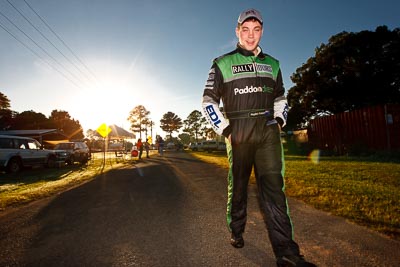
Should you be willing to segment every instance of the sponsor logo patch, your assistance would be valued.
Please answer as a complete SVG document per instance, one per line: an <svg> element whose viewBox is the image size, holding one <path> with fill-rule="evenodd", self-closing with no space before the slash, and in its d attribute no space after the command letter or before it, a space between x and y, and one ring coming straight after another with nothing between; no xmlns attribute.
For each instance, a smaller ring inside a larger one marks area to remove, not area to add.
<svg viewBox="0 0 400 267"><path fill-rule="evenodd" d="M256 64L256 68L257 72L268 73L272 73L273 71L272 66L271 66L267 64Z"/></svg>
<svg viewBox="0 0 400 267"><path fill-rule="evenodd" d="M260 111L256 112L251 112L249 113L249 117L256 117L261 116L266 114L266 111Z"/></svg>
<svg viewBox="0 0 400 267"><path fill-rule="evenodd" d="M209 105L205 107L205 110L209 117L209 118L214 126L215 128L219 128L219 124L221 123L221 119L218 116L218 115L215 110L213 105Z"/></svg>
<svg viewBox="0 0 400 267"><path fill-rule="evenodd" d="M289 107L287 103L286 103L283 111L282 114L285 119L286 121L288 116L288 111Z"/></svg>
<svg viewBox="0 0 400 267"><path fill-rule="evenodd" d="M245 94L261 92L263 92L263 88L261 87L249 86L251 87L247 86L244 88L234 88L234 93L235 95L240 94L240 95Z"/></svg>
<svg viewBox="0 0 400 267"><path fill-rule="evenodd" d="M273 73L272 66L271 66L267 64L251 63L248 64L234 65L231 66L232 74L234 75L242 73L256 73L254 72L263 73Z"/></svg>
<svg viewBox="0 0 400 267"><path fill-rule="evenodd" d="M232 65L232 74L236 74L245 73L253 73L254 71L254 64L244 64L240 65Z"/></svg>
<svg viewBox="0 0 400 267"><path fill-rule="evenodd" d="M270 93L274 92L273 91L273 88L269 87L268 87L264 85L263 88L263 92Z"/></svg>

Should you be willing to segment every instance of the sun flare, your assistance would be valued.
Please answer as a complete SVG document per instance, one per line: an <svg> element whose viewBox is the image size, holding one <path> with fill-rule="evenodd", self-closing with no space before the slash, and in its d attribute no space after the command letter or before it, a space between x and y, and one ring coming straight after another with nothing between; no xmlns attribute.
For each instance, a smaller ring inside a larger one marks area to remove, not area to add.
<svg viewBox="0 0 400 267"><path fill-rule="evenodd" d="M89 86L85 89L80 91L76 99L73 103L73 109L82 126L85 130L90 129L95 129L102 124L105 123L109 125L114 124L129 130L130 124L127 120L130 111L137 105L143 105L150 113L150 117L155 121L159 121L162 113L166 113L163 99L161 87L156 80L143 73L135 72L133 66L124 68L119 66L112 67L108 65L105 71L101 72L97 81Z"/></svg>

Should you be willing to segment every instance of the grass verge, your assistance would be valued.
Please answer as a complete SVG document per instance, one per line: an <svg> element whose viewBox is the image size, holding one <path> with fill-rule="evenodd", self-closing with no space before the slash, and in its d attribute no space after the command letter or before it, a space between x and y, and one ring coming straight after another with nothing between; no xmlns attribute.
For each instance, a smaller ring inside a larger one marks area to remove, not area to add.
<svg viewBox="0 0 400 267"><path fill-rule="evenodd" d="M344 218L384 234L400 241L400 164L388 162L376 162L366 159L358 158L324 157L312 160L307 157L295 156L286 156L286 167L285 184L287 196L299 199L316 208ZM228 165L226 155L198 152L189 152L199 159L227 169ZM255 183L255 179L253 174L249 182Z"/></svg>
<svg viewBox="0 0 400 267"><path fill-rule="evenodd" d="M92 159L87 165L76 164L72 166L64 166L60 168L54 168L48 169L41 168L23 171L17 174L0 174L0 211L3 211L11 207L15 207L46 197L50 196L86 182L92 179L98 175L120 167L136 159L125 158L115 158L114 154L110 153L105 156L101 153L93 154Z"/></svg>

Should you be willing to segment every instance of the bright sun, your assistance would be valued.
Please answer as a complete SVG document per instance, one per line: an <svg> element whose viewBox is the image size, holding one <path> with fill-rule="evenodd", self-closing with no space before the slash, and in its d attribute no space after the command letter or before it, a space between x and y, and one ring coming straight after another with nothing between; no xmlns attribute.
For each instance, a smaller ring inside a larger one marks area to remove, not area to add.
<svg viewBox="0 0 400 267"><path fill-rule="evenodd" d="M133 89L128 88L127 85L118 84L117 82L111 82L103 83L99 86L95 86L86 90L82 91L78 99L85 99L78 105L76 105L76 110L79 114L79 118L83 121L81 123L82 127L94 129L104 123L108 125L115 124L126 127L128 124L127 119L129 115L129 111L133 108Z"/></svg>
<svg viewBox="0 0 400 267"><path fill-rule="evenodd" d="M98 79L98 81L87 87L87 89L80 91L77 97L72 104L72 109L75 117L79 119L80 123L85 131L89 129L95 130L99 126L104 123L108 125L115 124L129 131L130 125L127 119L131 110L138 105L142 105L151 112L150 117L155 121L159 121L161 114L165 108L159 104L161 100L153 92L161 92L159 84L153 79L142 73L134 72L132 67L126 68L108 65L105 72L97 72L102 74Z"/></svg>

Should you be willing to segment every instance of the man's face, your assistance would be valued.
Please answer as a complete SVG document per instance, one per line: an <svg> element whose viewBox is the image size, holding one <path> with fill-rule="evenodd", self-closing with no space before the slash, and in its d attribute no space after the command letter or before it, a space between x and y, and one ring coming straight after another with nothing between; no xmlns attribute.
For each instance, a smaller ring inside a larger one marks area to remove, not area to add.
<svg viewBox="0 0 400 267"><path fill-rule="evenodd" d="M236 28L236 36L238 37L240 46L245 49L254 53L258 52L257 51L257 48L260 41L263 33L263 29L262 26L258 20L254 20L250 19L251 20L246 21L238 28Z"/></svg>

